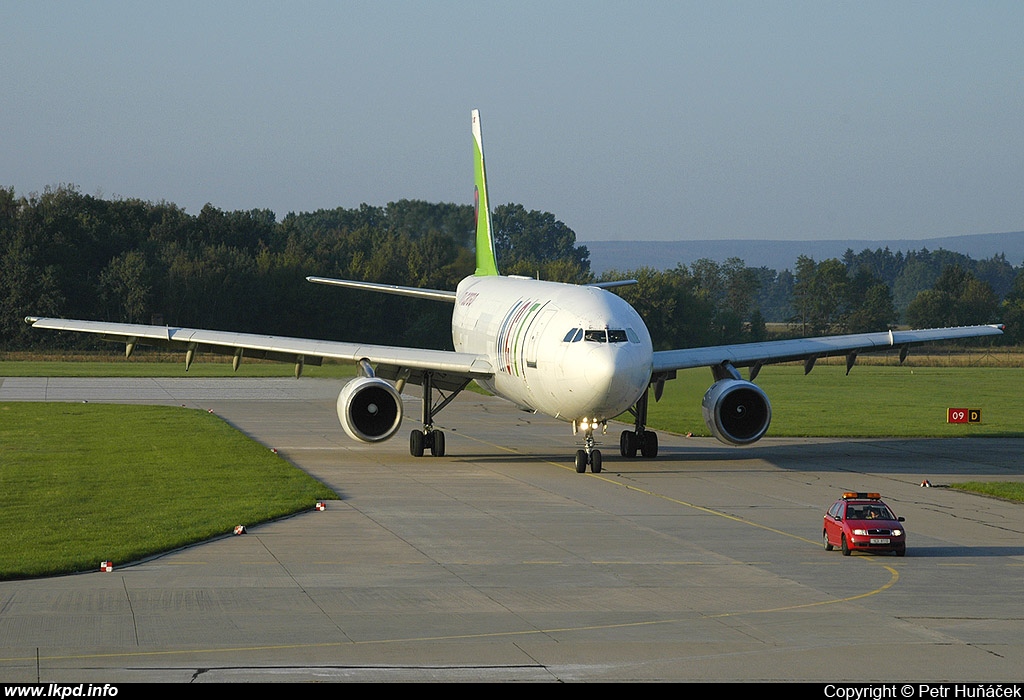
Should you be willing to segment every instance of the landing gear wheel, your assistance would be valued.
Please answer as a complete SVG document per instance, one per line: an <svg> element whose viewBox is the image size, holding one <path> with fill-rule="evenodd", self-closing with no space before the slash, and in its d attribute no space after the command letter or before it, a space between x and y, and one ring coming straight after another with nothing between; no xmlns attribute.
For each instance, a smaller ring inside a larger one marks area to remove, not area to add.
<svg viewBox="0 0 1024 700"><path fill-rule="evenodd" d="M422 457L424 453L424 449L425 437L423 432L419 430L413 430L410 435L410 452L413 457Z"/></svg>
<svg viewBox="0 0 1024 700"><path fill-rule="evenodd" d="M843 556L850 556L851 552L844 534L841 538L841 548Z"/></svg>
<svg viewBox="0 0 1024 700"><path fill-rule="evenodd" d="M637 453L638 445L637 435L634 431L626 430L620 434L620 452L622 457L631 458L635 458Z"/></svg>
<svg viewBox="0 0 1024 700"><path fill-rule="evenodd" d="M828 540L827 532L823 531L823 542L825 551L833 551L834 547Z"/></svg>
<svg viewBox="0 0 1024 700"><path fill-rule="evenodd" d="M575 463L576 473L585 473L588 461L586 452L581 449L576 452Z"/></svg>
<svg viewBox="0 0 1024 700"><path fill-rule="evenodd" d="M438 457L443 457L445 454L445 436L443 432L439 430L434 430L430 432L431 440L430 450L432 455Z"/></svg>
<svg viewBox="0 0 1024 700"><path fill-rule="evenodd" d="M640 448L642 456L646 458L655 458L658 454L658 437L656 432L652 431L644 431L642 441Z"/></svg>
<svg viewBox="0 0 1024 700"><path fill-rule="evenodd" d="M442 431L433 429L434 416L454 399L468 384L471 379L467 378L459 386L449 390L447 396L438 388L438 392L441 396L441 400L437 404L433 400L434 387L433 382L433 371L426 371L422 373L421 384L423 392L421 424L424 430L413 430L410 439L410 451L413 456L422 456L426 448L434 457L442 457L446 455L445 436Z"/></svg>
<svg viewBox="0 0 1024 700"><path fill-rule="evenodd" d="M596 474L602 472L602 456L600 450L593 450L591 454L591 472Z"/></svg>
<svg viewBox="0 0 1024 700"><path fill-rule="evenodd" d="M638 451L645 458L655 458L658 453L658 440L656 432L644 429L647 423L650 387L655 385L655 400L659 399L664 381L664 377L658 377L646 388L629 412L635 417L634 430L623 432L620 438L620 447L623 457L635 458Z"/></svg>

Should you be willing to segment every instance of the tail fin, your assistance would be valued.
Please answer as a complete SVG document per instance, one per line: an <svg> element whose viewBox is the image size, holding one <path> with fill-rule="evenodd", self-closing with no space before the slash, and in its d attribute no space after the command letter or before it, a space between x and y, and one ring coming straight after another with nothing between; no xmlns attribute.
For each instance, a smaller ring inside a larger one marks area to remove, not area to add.
<svg viewBox="0 0 1024 700"><path fill-rule="evenodd" d="M476 229L476 276L494 276L498 275L493 236L491 214L487 190L479 110L472 110L472 128L474 140L474 165L475 187L474 201Z"/></svg>

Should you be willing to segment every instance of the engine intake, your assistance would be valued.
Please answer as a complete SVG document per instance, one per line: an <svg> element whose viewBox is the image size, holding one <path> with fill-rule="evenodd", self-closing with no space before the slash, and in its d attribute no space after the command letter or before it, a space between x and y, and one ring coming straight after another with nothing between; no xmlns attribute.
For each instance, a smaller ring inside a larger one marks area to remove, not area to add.
<svg viewBox="0 0 1024 700"><path fill-rule="evenodd" d="M714 383L704 395L702 402L702 411L705 422L714 437L724 443L736 445L746 445L755 442L765 435L771 421L771 409L769 400L761 388L751 382L737 379L722 379Z"/></svg>
<svg viewBox="0 0 1024 700"><path fill-rule="evenodd" d="M371 377L357 377L346 384L339 394L337 401L337 412L342 427L351 438L363 442L377 442L389 439L397 432L402 422L403 404L400 395L392 385L382 379Z"/></svg>

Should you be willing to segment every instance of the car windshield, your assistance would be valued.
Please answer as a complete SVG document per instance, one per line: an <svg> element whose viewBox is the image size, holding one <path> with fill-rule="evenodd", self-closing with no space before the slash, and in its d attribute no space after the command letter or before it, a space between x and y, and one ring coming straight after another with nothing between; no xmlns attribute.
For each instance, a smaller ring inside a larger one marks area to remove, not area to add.
<svg viewBox="0 0 1024 700"><path fill-rule="evenodd" d="M893 520L895 519L886 506L879 504L874 504L870 505L853 505L849 506L847 514L847 519L852 520Z"/></svg>

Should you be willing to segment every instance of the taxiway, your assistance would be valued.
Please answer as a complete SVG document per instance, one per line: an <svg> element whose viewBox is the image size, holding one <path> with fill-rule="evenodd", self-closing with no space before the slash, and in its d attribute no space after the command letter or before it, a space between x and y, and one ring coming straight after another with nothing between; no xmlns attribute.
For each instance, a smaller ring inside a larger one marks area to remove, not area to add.
<svg viewBox="0 0 1024 700"><path fill-rule="evenodd" d="M93 401L171 404L212 411L334 488L341 497L325 509L249 528L249 532L102 572L0 584L0 679L6 682L461 681L1019 681L1024 674L1024 521L1022 507L941 487L956 480L1022 478L1024 439L881 440L766 439L745 450L661 432L661 455L655 460L618 458L617 433L606 436L604 473L576 475L568 425L518 411L499 400L465 393L439 416L450 456L411 458L404 437L373 446L349 441L338 424L333 405L342 382L331 379L3 379L0 401ZM906 521L909 537L906 558L825 552L820 544L822 513L843 490L878 490ZM418 399L408 398L407 419L419 416Z"/></svg>

